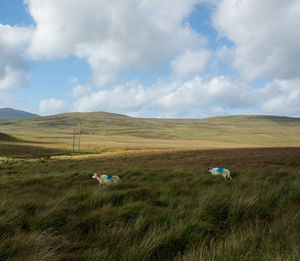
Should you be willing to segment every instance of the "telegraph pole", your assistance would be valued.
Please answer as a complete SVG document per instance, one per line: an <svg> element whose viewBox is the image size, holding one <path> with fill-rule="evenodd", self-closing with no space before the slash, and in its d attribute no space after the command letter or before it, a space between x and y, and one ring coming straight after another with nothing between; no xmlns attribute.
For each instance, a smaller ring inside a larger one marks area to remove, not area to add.
<svg viewBox="0 0 300 261"><path fill-rule="evenodd" d="M78 148L78 153L80 150L80 127L81 123L79 121L79 135Z"/></svg>
<svg viewBox="0 0 300 261"><path fill-rule="evenodd" d="M73 138L73 154L74 152L75 138L75 136L76 124L75 126L74 124Z"/></svg>

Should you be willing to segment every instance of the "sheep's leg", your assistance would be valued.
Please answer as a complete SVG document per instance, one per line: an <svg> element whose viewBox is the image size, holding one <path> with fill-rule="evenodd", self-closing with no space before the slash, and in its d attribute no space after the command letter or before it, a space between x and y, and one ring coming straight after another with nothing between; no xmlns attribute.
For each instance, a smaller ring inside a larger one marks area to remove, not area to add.
<svg viewBox="0 0 300 261"><path fill-rule="evenodd" d="M227 175L227 179L231 179L230 180L232 179L230 172L228 172Z"/></svg>

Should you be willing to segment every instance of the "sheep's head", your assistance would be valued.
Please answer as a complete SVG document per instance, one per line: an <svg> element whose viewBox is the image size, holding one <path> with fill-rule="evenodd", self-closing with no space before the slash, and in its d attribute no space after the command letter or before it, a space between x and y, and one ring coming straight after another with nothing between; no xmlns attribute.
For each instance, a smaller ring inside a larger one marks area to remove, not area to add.
<svg viewBox="0 0 300 261"><path fill-rule="evenodd" d="M94 173L90 175L90 178L96 179L97 178L97 174L95 173Z"/></svg>
<svg viewBox="0 0 300 261"><path fill-rule="evenodd" d="M101 178L102 174L94 173L95 174L91 175L91 179L92 178L96 179Z"/></svg>

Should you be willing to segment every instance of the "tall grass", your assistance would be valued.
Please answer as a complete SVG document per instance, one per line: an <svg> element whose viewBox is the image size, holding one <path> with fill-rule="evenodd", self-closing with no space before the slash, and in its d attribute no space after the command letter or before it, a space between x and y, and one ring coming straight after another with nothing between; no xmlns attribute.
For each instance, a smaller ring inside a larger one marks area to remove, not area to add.
<svg viewBox="0 0 300 261"><path fill-rule="evenodd" d="M300 232L300 172L295 164L299 150L281 149L266 150L197 151L134 155L125 155L78 160L58 160L10 162L1 165L0 239L0 260L190 260L299 260ZM122 180L121 184L99 187L96 181L89 179L88 174L95 170L103 170L106 174L119 175ZM224 181L222 177L214 177L207 174L206 165L214 163L231 167L233 181ZM242 163L243 167L236 161L237 155ZM279 160L284 154L285 160Z"/></svg>

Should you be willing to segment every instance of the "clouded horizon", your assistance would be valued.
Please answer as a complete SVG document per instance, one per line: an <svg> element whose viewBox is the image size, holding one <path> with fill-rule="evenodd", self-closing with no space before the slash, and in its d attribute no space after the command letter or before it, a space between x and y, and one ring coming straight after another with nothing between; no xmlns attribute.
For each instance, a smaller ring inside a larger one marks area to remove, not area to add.
<svg viewBox="0 0 300 261"><path fill-rule="evenodd" d="M11 107L45 115L67 112L105 111L141 117L168 117L199 118L213 116L244 114L252 114L300 116L300 2L296 0L159 0L124 0L120 1L78 0L2 0L0 4L0 107Z"/></svg>

